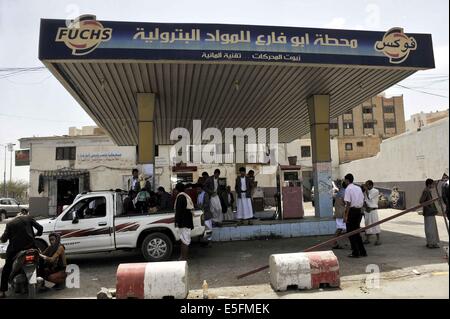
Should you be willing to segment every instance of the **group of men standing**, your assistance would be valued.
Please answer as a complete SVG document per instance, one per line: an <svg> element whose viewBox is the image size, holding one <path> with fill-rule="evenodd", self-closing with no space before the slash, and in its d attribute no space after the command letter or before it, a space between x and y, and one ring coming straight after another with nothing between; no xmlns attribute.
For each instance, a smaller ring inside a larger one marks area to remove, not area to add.
<svg viewBox="0 0 450 319"><path fill-rule="evenodd" d="M344 179L336 196L335 203L335 214L337 230L335 235L339 236L344 232L350 232L359 229L361 221L364 216L366 226L376 223L379 219L378 214L378 207L379 191L374 187L374 183L370 180L361 186L353 185L354 179L353 174L347 174ZM378 225L365 230L366 238L364 242L359 232L349 237L352 253L348 256L353 258L366 257L367 253L363 244L369 244L371 235L376 235L375 245L381 245L380 234L381 230L379 225ZM333 248L336 249L342 248L337 241Z"/></svg>
<svg viewBox="0 0 450 319"><path fill-rule="evenodd" d="M220 170L216 169L213 175L209 176L208 172L203 172L197 183L198 192L195 206L192 197L188 193L184 184L178 183L175 188L175 226L179 229L181 244L181 251L180 260L186 260L191 239L190 234L193 225L192 210L196 207L202 209L204 213L205 226L208 230L209 237L207 238L206 245L210 245L212 237L213 226L220 226L223 220L237 220L246 221L250 224L254 214L251 196L255 184L254 177L254 173L246 174L246 169L242 167L238 170L240 175L236 179L235 190L237 195L236 208L237 209L236 218L234 216L234 196L231 191L231 187L222 185L220 179Z"/></svg>
<svg viewBox="0 0 450 319"><path fill-rule="evenodd" d="M378 210L379 191L374 187L374 183L370 180L361 186L357 186L353 184L354 178L352 174L347 174L344 179L335 200L335 214L337 229L336 236L340 235L344 232L351 232L360 228L360 224L363 216L364 216L366 226L373 225L379 221ZM432 192L436 182L430 178L425 181L425 187L419 200L419 203L423 204L423 211L426 242L426 248L440 248L439 244L440 240L435 216L438 214L438 210L434 202L429 203L433 198ZM349 237L352 253L348 256L355 258L368 256L364 244L369 244L371 235L376 235L375 245L381 245L380 234L381 230L380 225L376 225L364 230L366 237L364 242L359 232ZM446 173L442 178L442 198L445 205L445 214L448 220L450 203L449 196L449 178ZM334 249L342 248L336 240Z"/></svg>
<svg viewBox="0 0 450 319"><path fill-rule="evenodd" d="M198 184L200 193L197 199L197 204L204 212L205 224L208 229L212 230L213 226L220 226L224 220L237 220L251 224L254 214L251 195L254 189L255 183L253 170L246 174L246 169L242 166L239 170L239 175L236 179L235 183L236 201L230 187L221 185L220 178L221 173L219 169L215 170L213 175L209 176L207 172L203 172L201 178L199 178ZM236 216L234 216L234 206L236 206Z"/></svg>

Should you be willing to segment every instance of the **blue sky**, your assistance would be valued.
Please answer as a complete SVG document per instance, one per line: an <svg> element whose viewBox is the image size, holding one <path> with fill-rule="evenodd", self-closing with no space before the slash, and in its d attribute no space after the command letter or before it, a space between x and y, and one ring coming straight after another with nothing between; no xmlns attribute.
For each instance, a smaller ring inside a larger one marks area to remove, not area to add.
<svg viewBox="0 0 450 319"><path fill-rule="evenodd" d="M0 68L13 67L33 67L42 65L38 58L39 23L41 18L65 19L88 13L95 14L99 20L135 21L150 22L222 23L306 27L320 27L385 31L394 26L402 26L406 33L431 33L433 37L436 69L418 73L402 82L404 86L447 97L439 97L397 87L390 88L387 93L391 95L404 94L406 118L420 111L429 112L448 108L449 38L449 0L410 1L398 0L379 1L343 0L337 1L326 0L306 1L280 0L274 1L237 1L231 0L223 2L213 1L139 1L63 0L0 0ZM22 137L59 135L67 134L69 126L93 125L93 121L48 71L39 71L0 79L0 144L11 142L18 144L17 139ZM28 180L29 167L18 167L13 169L13 179ZM3 176L4 149L0 147L0 171ZM447 80L429 80L434 75L447 75ZM9 153L7 173L9 177Z"/></svg>

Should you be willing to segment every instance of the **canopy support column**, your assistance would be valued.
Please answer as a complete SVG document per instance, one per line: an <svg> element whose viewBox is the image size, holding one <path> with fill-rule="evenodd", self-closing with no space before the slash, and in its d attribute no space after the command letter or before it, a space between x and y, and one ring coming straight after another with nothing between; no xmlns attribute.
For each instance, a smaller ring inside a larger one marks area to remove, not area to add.
<svg viewBox="0 0 450 319"><path fill-rule="evenodd" d="M155 150L154 121L155 99L155 94L151 93L137 93L138 121L138 139L137 152L138 164L152 164L152 186L154 189L154 166Z"/></svg>
<svg viewBox="0 0 450 319"><path fill-rule="evenodd" d="M331 175L332 177L331 156L329 125L329 121L330 99L329 95L312 95L307 100L309 114L312 152L313 176L315 190L314 194L315 214L316 217L331 217L333 214L333 208L332 195L333 193Z"/></svg>

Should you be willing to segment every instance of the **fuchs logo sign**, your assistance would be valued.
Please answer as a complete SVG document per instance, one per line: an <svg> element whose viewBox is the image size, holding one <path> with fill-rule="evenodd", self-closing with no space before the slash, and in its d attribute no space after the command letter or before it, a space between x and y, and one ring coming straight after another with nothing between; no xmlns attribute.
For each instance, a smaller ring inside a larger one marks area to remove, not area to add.
<svg viewBox="0 0 450 319"><path fill-rule="evenodd" d="M411 50L416 50L417 46L416 40L412 37L408 37L404 32L402 28L396 27L386 32L382 40L383 41L377 41L374 46L376 51L384 53L389 59L390 63L397 64L401 63L407 59Z"/></svg>
<svg viewBox="0 0 450 319"><path fill-rule="evenodd" d="M68 27L64 28L63 27L59 28L56 37L56 42L64 42L66 46L72 49L72 55L85 55L96 49L101 42L106 42L110 40L112 35L112 28L104 28L102 24L98 21L96 21L96 17L92 15L84 15L72 21Z"/></svg>

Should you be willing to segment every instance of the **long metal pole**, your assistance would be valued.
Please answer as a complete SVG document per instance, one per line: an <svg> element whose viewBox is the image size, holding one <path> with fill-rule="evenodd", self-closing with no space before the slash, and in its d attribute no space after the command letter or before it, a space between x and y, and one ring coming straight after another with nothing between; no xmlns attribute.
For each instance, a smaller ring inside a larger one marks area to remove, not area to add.
<svg viewBox="0 0 450 319"><path fill-rule="evenodd" d="M10 151L10 177L9 179L11 185L12 179L12 155L13 151L12 147L14 146L11 146Z"/></svg>
<svg viewBox="0 0 450 319"><path fill-rule="evenodd" d="M4 186L3 194L6 198L7 197L6 188L7 190L6 185L6 164L7 154L6 156L7 152L7 145L5 145L5 150L4 167L4 183L3 187Z"/></svg>
<svg viewBox="0 0 450 319"><path fill-rule="evenodd" d="M421 207L429 205L434 202L438 200L438 197L428 201L414 207L408 209L386 218L377 222L361 228L355 230L333 238L321 243L308 248L301 252L308 252L319 248L325 246L332 244L338 240L343 239L383 223L401 216L412 211L415 211ZM237 276L237 279L240 279L269 268L271 266L268 265L261 267L248 272Z"/></svg>

